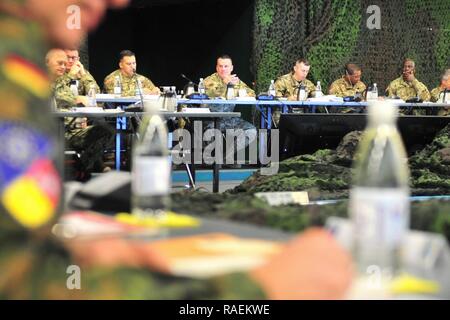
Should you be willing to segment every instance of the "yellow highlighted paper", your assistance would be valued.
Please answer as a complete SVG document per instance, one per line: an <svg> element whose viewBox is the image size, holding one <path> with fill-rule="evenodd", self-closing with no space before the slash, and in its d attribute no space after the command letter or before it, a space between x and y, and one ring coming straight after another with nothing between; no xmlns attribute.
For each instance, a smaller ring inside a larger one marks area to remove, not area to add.
<svg viewBox="0 0 450 320"><path fill-rule="evenodd" d="M391 288L391 292L394 294L433 294L438 293L440 289L438 284L436 282L422 279L406 274L403 274L398 277L392 281Z"/></svg>
<svg viewBox="0 0 450 320"><path fill-rule="evenodd" d="M134 215L127 213L120 213L116 215L116 220L123 223L135 226L148 227L159 228L157 227L174 228L197 227L200 225L199 220L187 215L179 214L169 211L161 217L138 217Z"/></svg>

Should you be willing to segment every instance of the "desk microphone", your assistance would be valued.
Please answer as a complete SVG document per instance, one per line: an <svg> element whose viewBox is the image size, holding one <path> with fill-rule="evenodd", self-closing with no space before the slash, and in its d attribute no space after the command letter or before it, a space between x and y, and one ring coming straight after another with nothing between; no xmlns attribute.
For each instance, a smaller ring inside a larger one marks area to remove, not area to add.
<svg viewBox="0 0 450 320"><path fill-rule="evenodd" d="M198 86L198 83L197 83L193 81L182 73L179 75L186 80L187 80L192 83Z"/></svg>
<svg viewBox="0 0 450 320"><path fill-rule="evenodd" d="M136 85L138 90L140 100L142 109L144 109L144 101L142 91L142 89L138 80L138 75L137 77L136 69L133 68L133 76L135 80Z"/></svg>

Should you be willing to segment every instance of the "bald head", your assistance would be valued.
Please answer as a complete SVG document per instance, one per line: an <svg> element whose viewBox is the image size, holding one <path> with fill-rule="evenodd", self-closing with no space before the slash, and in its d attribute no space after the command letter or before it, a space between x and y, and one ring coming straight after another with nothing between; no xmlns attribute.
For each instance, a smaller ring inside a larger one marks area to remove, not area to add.
<svg viewBox="0 0 450 320"><path fill-rule="evenodd" d="M67 56L64 50L60 49L51 49L47 54L45 60L46 58L46 64L49 72L50 78L55 79L60 76L64 75L66 69L67 57Z"/></svg>

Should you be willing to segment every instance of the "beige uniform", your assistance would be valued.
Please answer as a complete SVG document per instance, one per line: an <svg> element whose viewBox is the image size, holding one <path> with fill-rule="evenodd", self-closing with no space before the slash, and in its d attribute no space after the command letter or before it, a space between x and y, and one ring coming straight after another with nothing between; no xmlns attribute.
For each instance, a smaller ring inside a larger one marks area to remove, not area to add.
<svg viewBox="0 0 450 320"><path fill-rule="evenodd" d="M226 97L227 86L222 79L218 74L219 73L215 73L204 79L204 82L206 90L206 94L210 97ZM239 82L233 86L236 91L241 89L245 89L248 96L255 97L255 92L242 81L240 79Z"/></svg>
<svg viewBox="0 0 450 320"><path fill-rule="evenodd" d="M311 96L315 89L315 87L313 83L307 79L301 81L297 81L294 77L292 73L289 73L279 77L274 83L276 91L276 95L279 97L283 97L287 98L292 97L297 97L298 89L301 84L306 86L308 92L308 96Z"/></svg>
<svg viewBox="0 0 450 320"><path fill-rule="evenodd" d="M128 96L136 96L136 80L134 76L130 77L122 74L121 70L118 69L107 76L104 80L104 88L105 92L110 94L114 93L114 87L116 75L120 78L121 86L121 95L125 97ZM138 80L141 82L142 88L152 92L153 93L158 93L161 91L156 87L151 80L144 76L137 74Z"/></svg>

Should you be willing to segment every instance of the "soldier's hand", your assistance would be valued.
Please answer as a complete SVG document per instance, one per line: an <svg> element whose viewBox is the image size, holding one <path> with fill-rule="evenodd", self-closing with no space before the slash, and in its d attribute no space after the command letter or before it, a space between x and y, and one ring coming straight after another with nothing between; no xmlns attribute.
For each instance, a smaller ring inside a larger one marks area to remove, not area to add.
<svg viewBox="0 0 450 320"><path fill-rule="evenodd" d="M408 82L412 82L415 78L414 73L413 71L406 71L408 72L404 72L403 75L404 80Z"/></svg>
<svg viewBox="0 0 450 320"><path fill-rule="evenodd" d="M82 62L77 61L72 67L69 72L69 75L73 77L74 78L80 78L86 74L84 67L81 63Z"/></svg>
<svg viewBox="0 0 450 320"><path fill-rule="evenodd" d="M250 276L260 284L270 299L335 299L344 298L350 286L353 273L352 261L349 254L339 245L328 231L318 228L311 228L290 242L280 254L273 256L268 263L252 271Z"/></svg>
<svg viewBox="0 0 450 320"><path fill-rule="evenodd" d="M80 103L84 105L84 106L88 106L88 97L84 96L78 96L76 99L76 104L80 104Z"/></svg>
<svg viewBox="0 0 450 320"><path fill-rule="evenodd" d="M225 77L223 80L225 84L232 83L234 85L235 85L239 82L239 78L235 75L237 74L232 74L230 75Z"/></svg>

